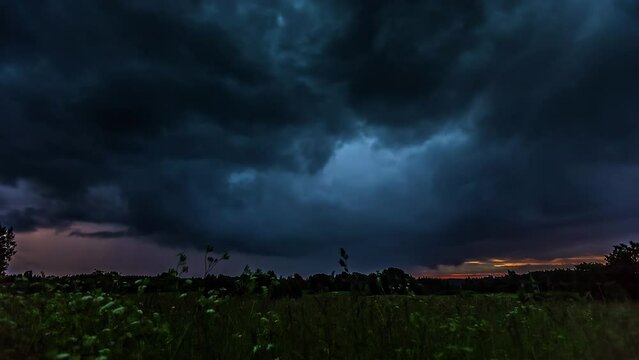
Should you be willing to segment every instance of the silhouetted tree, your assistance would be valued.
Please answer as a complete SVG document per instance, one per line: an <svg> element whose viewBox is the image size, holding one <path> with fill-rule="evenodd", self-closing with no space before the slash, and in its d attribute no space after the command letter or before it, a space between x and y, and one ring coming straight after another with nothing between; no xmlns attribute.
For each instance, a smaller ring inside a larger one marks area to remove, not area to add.
<svg viewBox="0 0 639 360"><path fill-rule="evenodd" d="M612 252L605 257L607 265L613 268L623 268L636 270L639 269L639 243L634 242L630 241L629 245L623 244L615 245Z"/></svg>
<svg viewBox="0 0 639 360"><path fill-rule="evenodd" d="M613 280L623 287L632 298L639 298L639 243L631 241L627 244L623 244L615 245L612 252L605 257L606 263Z"/></svg>
<svg viewBox="0 0 639 360"><path fill-rule="evenodd" d="M382 271L380 275L381 284L382 284L384 293L389 294L405 294L409 292L410 287L414 280L410 275L406 273L402 270L398 268L391 267Z"/></svg>
<svg viewBox="0 0 639 360"><path fill-rule="evenodd" d="M0 225L0 274L4 274L12 257L16 252L16 245L14 233L12 228L8 228Z"/></svg>

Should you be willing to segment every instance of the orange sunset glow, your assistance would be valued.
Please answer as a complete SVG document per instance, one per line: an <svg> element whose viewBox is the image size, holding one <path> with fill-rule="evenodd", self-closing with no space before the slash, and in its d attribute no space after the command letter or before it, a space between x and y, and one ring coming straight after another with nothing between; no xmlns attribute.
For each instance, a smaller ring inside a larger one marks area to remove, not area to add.
<svg viewBox="0 0 639 360"><path fill-rule="evenodd" d="M480 260L468 260L458 265L440 265L433 269L424 269L415 272L415 276L420 277L428 277L446 279L455 279L476 278L490 276L501 276L505 274L510 270L518 273L522 273L530 271L547 270L559 268L570 268L578 264L585 263L602 263L605 259L603 255L595 255L591 256L584 256L566 257L547 259L523 258L492 258Z"/></svg>

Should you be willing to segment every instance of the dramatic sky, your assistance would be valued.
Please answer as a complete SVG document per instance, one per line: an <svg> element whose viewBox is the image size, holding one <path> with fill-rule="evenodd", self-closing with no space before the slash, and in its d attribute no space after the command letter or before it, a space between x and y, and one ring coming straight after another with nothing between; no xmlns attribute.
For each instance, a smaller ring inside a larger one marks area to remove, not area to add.
<svg viewBox="0 0 639 360"><path fill-rule="evenodd" d="M10 269L66 273L101 269L154 274L173 264L178 250L194 255L208 243L233 255L225 269L232 272L248 264L286 272L335 271L339 246L349 250L353 270L372 271L393 265L421 273L493 271L507 265L552 266L599 258L615 243L637 238L639 227L639 2L633 0L439 1L324 0L154 1L0 1L0 223L15 227L19 250Z"/></svg>

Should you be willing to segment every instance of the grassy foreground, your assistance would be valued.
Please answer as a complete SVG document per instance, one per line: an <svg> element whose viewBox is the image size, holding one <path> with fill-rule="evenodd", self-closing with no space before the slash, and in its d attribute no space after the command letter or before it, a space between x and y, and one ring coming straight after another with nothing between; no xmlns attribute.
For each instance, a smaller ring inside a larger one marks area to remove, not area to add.
<svg viewBox="0 0 639 360"><path fill-rule="evenodd" d="M522 302L512 295L400 296L353 297L347 294L332 294L305 296L299 299L225 298L211 292L117 295L90 293L57 292L29 294L0 293L0 359L52 358L63 359L374 359L622 359L639 358L639 309L632 303L605 303L574 300L548 300L541 302Z"/></svg>

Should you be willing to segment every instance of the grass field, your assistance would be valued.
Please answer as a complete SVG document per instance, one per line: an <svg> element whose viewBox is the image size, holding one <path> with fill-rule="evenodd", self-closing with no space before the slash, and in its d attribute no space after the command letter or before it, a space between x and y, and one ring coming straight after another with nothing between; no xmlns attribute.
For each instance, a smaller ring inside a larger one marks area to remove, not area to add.
<svg viewBox="0 0 639 360"><path fill-rule="evenodd" d="M632 303L607 303L562 298L537 302L523 302L513 295L393 296L354 297L349 294L306 295L299 299L229 298L201 292L115 295L98 292L82 293L44 291L33 294L0 293L0 359L7 359L261 359L628 359L639 358L639 309Z"/></svg>

